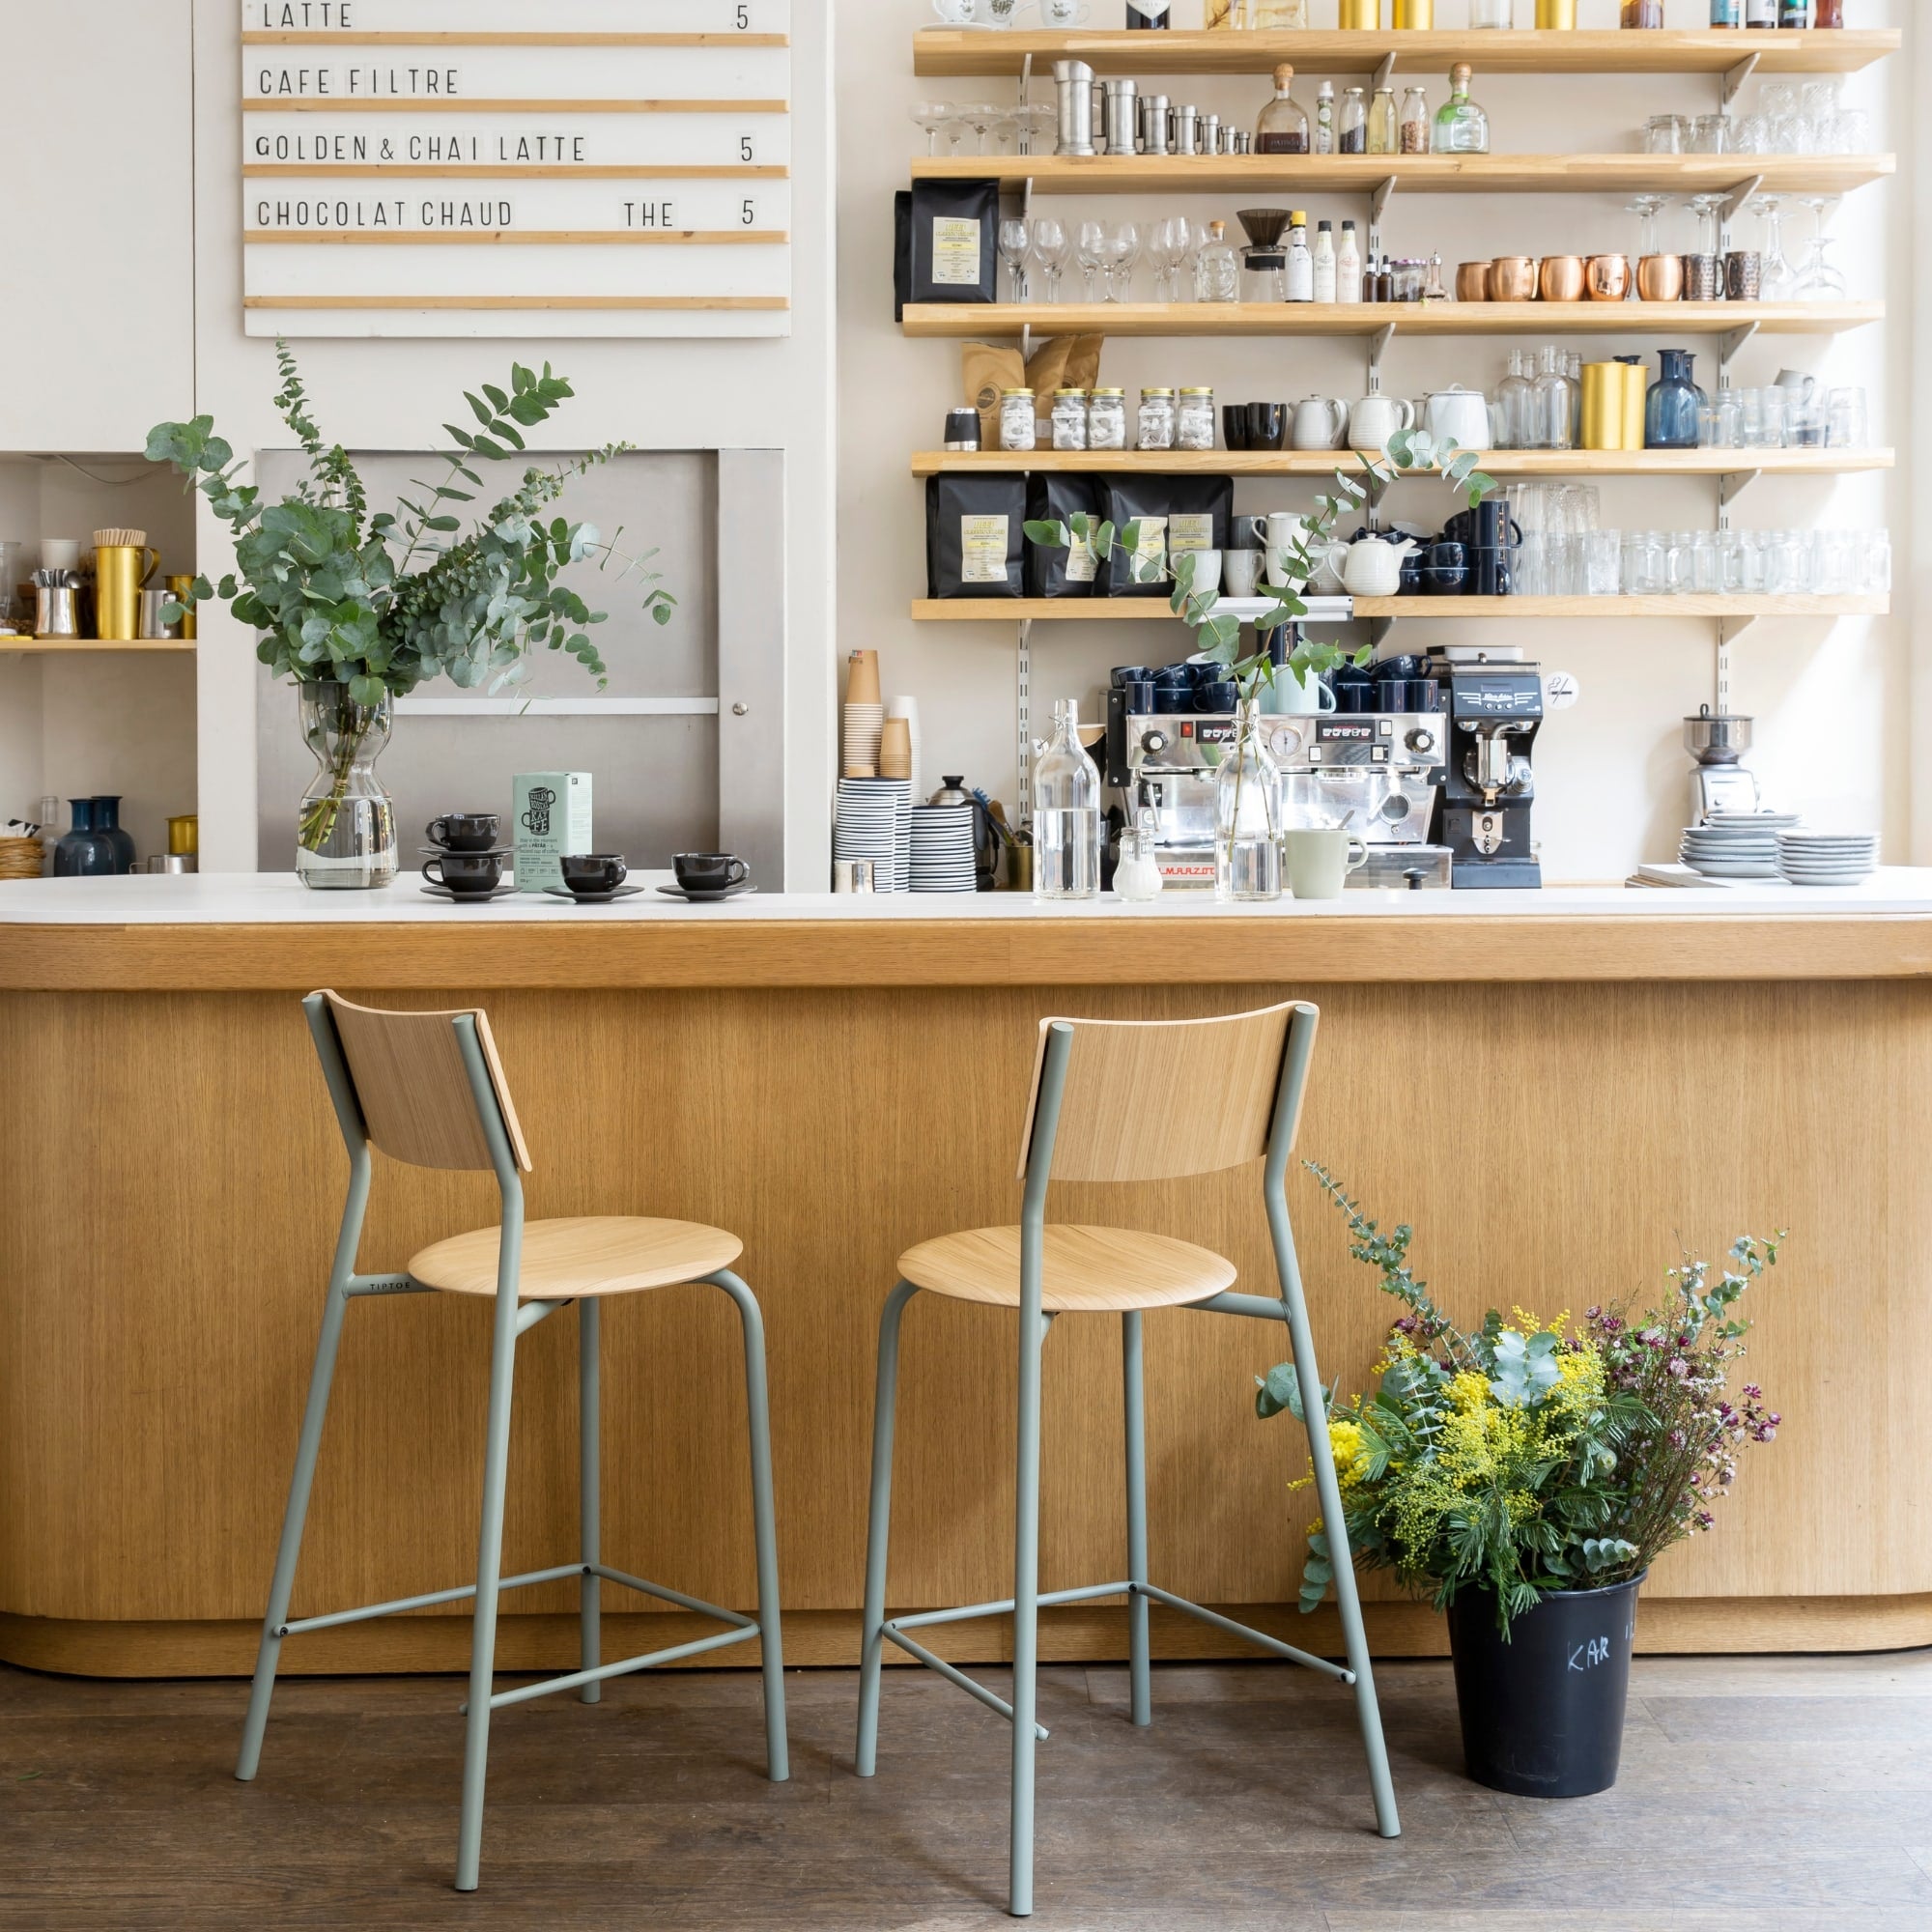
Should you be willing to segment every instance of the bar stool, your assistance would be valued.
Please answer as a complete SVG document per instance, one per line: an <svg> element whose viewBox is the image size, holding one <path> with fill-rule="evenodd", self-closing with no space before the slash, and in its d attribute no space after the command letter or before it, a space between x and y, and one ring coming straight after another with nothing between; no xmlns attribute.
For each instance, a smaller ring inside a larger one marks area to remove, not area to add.
<svg viewBox="0 0 1932 1932"><path fill-rule="evenodd" d="M1024 1190L1021 1226L974 1230L922 1242L899 1258L900 1280L884 1306L879 1346L857 1752L858 1775L875 1774L883 1645L888 1640L1009 1719L1012 1727L1009 1912L1032 1913L1036 1741L1047 1735L1037 1723L1037 1606L1127 1594L1132 1723L1151 1722L1149 1603L1159 1602L1352 1688L1380 1835L1394 1838L1400 1830L1321 1393L1321 1385L1283 1186L1319 1018L1314 1005L1290 1003L1243 1015L1176 1023L1043 1020L1019 1170ZM1149 1583L1141 1315L1166 1306L1285 1321L1300 1385L1319 1498L1329 1540L1348 1663L1342 1668ZM905 1307L919 1291L1019 1311L1019 1374L1014 1593L1007 1600L888 1619L885 1610L898 1334ZM1128 1577L1042 1595L1037 1590L1041 1354L1047 1332L1060 1313L1119 1313L1122 1321ZM1212 1252L1178 1239L1121 1229L1048 1225L1044 1215L1049 1179L1129 1182L1209 1174L1264 1157L1263 1176L1280 1298L1230 1293L1236 1266ZM1014 1617L1011 1704L928 1650L909 1634L923 1627L1010 1611Z"/></svg>
<svg viewBox="0 0 1932 1932"><path fill-rule="evenodd" d="M489 1723L494 1710L573 1688L593 1703L605 1679L761 1637L768 1777L789 1776L761 1311L750 1289L728 1268L743 1247L733 1235L695 1223L626 1216L525 1222L521 1177L532 1165L484 1011L389 1012L359 1008L326 990L302 1003L350 1157L350 1179L236 1774L243 1781L255 1777L283 1637L433 1605L474 1598L456 1889L472 1890L478 1883ZM292 1621L288 1609L345 1312L352 1299L428 1292L492 1296L496 1299L476 1583ZM716 1285L735 1301L744 1329L758 1598L755 1620L604 1565L599 1543L599 1314L602 1297L683 1284ZM579 1305L581 1514L580 1559L516 1577L499 1575L514 1362L518 1338L572 1301ZM446 1239L417 1253L402 1274L357 1274L355 1263L370 1186L372 1146L409 1165L446 1170L495 1170L501 1198L501 1225ZM580 1578L581 1669L492 1695L498 1590L574 1577ZM600 1595L605 1580L725 1623L725 1632L612 1663L601 1662Z"/></svg>

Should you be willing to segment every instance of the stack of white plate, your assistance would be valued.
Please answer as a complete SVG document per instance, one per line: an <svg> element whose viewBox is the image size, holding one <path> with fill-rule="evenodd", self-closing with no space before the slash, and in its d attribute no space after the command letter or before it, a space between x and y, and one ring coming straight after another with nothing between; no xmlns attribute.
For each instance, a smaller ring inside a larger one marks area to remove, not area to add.
<svg viewBox="0 0 1932 1932"><path fill-rule="evenodd" d="M1796 886L1852 886L1870 876L1877 865L1878 843L1876 836L1786 831L1777 838L1779 875Z"/></svg>
<svg viewBox="0 0 1932 1932"><path fill-rule="evenodd" d="M910 781L842 777L838 781L834 854L835 858L872 861L875 893L902 892L908 890L911 804Z"/></svg>
<svg viewBox="0 0 1932 1932"><path fill-rule="evenodd" d="M1703 825L1687 828L1682 836L1679 857L1684 865L1708 877L1771 879L1778 877L1778 837L1799 822L1798 814L1771 812L1716 814Z"/></svg>
<svg viewBox="0 0 1932 1932"><path fill-rule="evenodd" d="M916 893L969 893L976 890L975 854L975 808L969 804L915 807L911 813L910 890Z"/></svg>

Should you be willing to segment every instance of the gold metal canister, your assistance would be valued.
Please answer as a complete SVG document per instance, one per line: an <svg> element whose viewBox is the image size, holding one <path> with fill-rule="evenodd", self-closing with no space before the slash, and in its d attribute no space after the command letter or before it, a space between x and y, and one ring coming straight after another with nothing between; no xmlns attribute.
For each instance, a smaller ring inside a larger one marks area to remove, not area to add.
<svg viewBox="0 0 1932 1932"><path fill-rule="evenodd" d="M1393 26L1399 30L1431 30L1435 26L1434 0L1394 0L1393 13Z"/></svg>
<svg viewBox="0 0 1932 1932"><path fill-rule="evenodd" d="M99 639L131 640L138 636L139 593L159 566L159 553L148 545L99 545L96 547L96 635Z"/></svg>
<svg viewBox="0 0 1932 1932"><path fill-rule="evenodd" d="M1624 406L1623 395L1624 365L1613 362L1585 363L1582 370L1581 437L1582 448L1593 450L1614 450L1623 447Z"/></svg>
<svg viewBox="0 0 1932 1932"><path fill-rule="evenodd" d="M1623 440L1619 447L1639 451L1645 447L1645 405L1647 389L1646 371L1640 360L1620 361L1623 377Z"/></svg>
<svg viewBox="0 0 1932 1932"><path fill-rule="evenodd" d="M1343 31L1378 31L1380 27L1380 0L1339 0L1338 28Z"/></svg>
<svg viewBox="0 0 1932 1932"><path fill-rule="evenodd" d="M198 814L184 814L168 817L169 855L178 856L198 856Z"/></svg>
<svg viewBox="0 0 1932 1932"><path fill-rule="evenodd" d="M1535 25L1540 30L1575 30L1577 26L1577 0L1537 0Z"/></svg>
<svg viewBox="0 0 1932 1932"><path fill-rule="evenodd" d="M184 604L184 614L179 627L181 638L185 640L192 640L197 639L197 610L185 602L193 583L193 577L186 575L170 575L163 580L170 596Z"/></svg>

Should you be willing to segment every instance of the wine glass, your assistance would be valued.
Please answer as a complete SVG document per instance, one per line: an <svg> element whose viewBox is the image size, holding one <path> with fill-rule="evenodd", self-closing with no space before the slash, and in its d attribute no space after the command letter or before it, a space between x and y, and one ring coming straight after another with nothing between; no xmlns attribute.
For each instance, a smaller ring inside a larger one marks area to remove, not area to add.
<svg viewBox="0 0 1932 1932"><path fill-rule="evenodd" d="M1085 275L1085 299L1091 303L1095 299L1095 277L1103 263L1103 226L1099 221L1088 220L1080 223L1076 232L1075 246L1076 259Z"/></svg>
<svg viewBox="0 0 1932 1932"><path fill-rule="evenodd" d="M1798 277L1784 252L1781 227L1784 197L1776 195L1760 195L1751 204L1751 210L1766 224L1762 255L1761 298L1768 301L1791 301L1797 298L1799 292Z"/></svg>
<svg viewBox="0 0 1932 1932"><path fill-rule="evenodd" d="M1637 215L1640 220L1638 259L1657 255L1658 216L1669 201L1669 197L1661 193L1642 193L1635 196L1628 206L1627 212Z"/></svg>
<svg viewBox="0 0 1932 1932"><path fill-rule="evenodd" d="M1105 257L1106 278L1106 299L1111 302L1122 302L1131 299L1132 272L1142 255L1142 242L1138 226L1129 220L1106 224Z"/></svg>
<svg viewBox="0 0 1932 1932"><path fill-rule="evenodd" d="M1814 237L1808 253L1798 270L1799 293L1804 296L1843 299L1849 292L1846 278L1829 259L1830 238L1827 232L1830 212L1834 209L1840 197L1814 194L1798 197L1800 205L1811 211L1815 225Z"/></svg>
<svg viewBox="0 0 1932 1932"><path fill-rule="evenodd" d="M1192 230L1186 216L1172 216L1156 224L1150 238L1148 253L1155 270L1154 300L1172 302L1178 299L1178 274L1182 261L1187 257L1192 242Z"/></svg>
<svg viewBox="0 0 1932 1932"><path fill-rule="evenodd" d="M1033 252L1043 271L1045 282L1045 300L1050 303L1059 302L1061 281L1071 244L1064 223L1058 217L1042 216L1035 219L1032 232Z"/></svg>
<svg viewBox="0 0 1932 1932"><path fill-rule="evenodd" d="M927 157L936 157L938 154L938 138L943 131L949 135L949 148L956 137L953 122L953 111L950 103L934 100L921 100L911 110L912 121L927 135Z"/></svg>
<svg viewBox="0 0 1932 1932"><path fill-rule="evenodd" d="M989 103L969 103L957 108L959 117L966 127L972 129L977 138L976 154L982 156L987 155L986 136L997 120L999 110Z"/></svg>
<svg viewBox="0 0 1932 1932"><path fill-rule="evenodd" d="M1031 236L1028 223L1024 218L1007 217L1000 222L997 241L999 255L1006 264L1011 279L1011 295L1013 302L1024 303L1030 298L1025 266L1031 243Z"/></svg>

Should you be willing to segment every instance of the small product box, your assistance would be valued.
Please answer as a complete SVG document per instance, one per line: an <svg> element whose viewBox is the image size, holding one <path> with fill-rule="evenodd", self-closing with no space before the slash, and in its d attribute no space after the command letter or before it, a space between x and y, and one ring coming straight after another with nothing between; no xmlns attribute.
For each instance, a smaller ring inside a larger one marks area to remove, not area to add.
<svg viewBox="0 0 1932 1932"><path fill-rule="evenodd" d="M592 852L592 779L589 773L542 773L516 775L513 780L515 882L519 892L531 893L562 886L561 856Z"/></svg>

